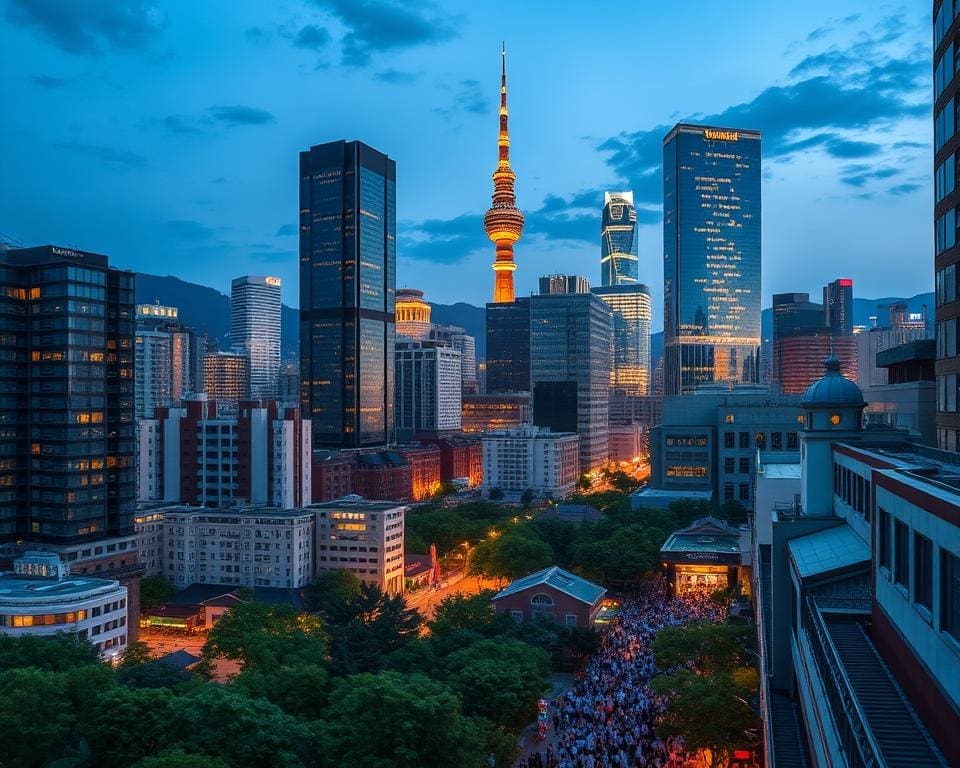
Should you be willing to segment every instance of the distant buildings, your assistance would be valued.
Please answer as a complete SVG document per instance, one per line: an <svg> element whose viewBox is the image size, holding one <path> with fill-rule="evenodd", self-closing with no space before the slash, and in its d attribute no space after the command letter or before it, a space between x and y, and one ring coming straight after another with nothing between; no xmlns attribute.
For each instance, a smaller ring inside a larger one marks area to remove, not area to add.
<svg viewBox="0 0 960 768"><path fill-rule="evenodd" d="M462 399L461 426L463 433L476 434L487 431L507 429L531 423L532 415L530 392L508 392L500 394L466 395Z"/></svg>
<svg viewBox="0 0 960 768"><path fill-rule="evenodd" d="M935 341L931 339L922 339L886 349L876 355L876 364L885 374L886 383L863 388L863 395L868 404L865 413L869 424L880 424L919 432L919 442L932 447L936 447L936 424L937 392L935 372Z"/></svg>
<svg viewBox="0 0 960 768"><path fill-rule="evenodd" d="M823 360L832 354L838 357L844 375L852 379L856 379L858 364L858 341L856 336L806 335L779 339L776 344L779 367L777 378L780 390L784 394L797 395L804 393L809 386L819 378L823 367Z"/></svg>
<svg viewBox="0 0 960 768"><path fill-rule="evenodd" d="M590 291L590 284L586 277L578 275L572 275L550 274L552 275L541 276L539 280L539 294L553 294L586 293Z"/></svg>
<svg viewBox="0 0 960 768"><path fill-rule="evenodd" d="M486 305L486 393L530 391L530 297L522 297L510 303L490 303Z"/></svg>
<svg viewBox="0 0 960 768"><path fill-rule="evenodd" d="M275 398L277 394L277 383L280 365L281 323L281 281L279 277L261 276L244 276L233 279L231 295L231 345L233 349L247 356L250 370L250 396L256 398Z"/></svg>
<svg viewBox="0 0 960 768"><path fill-rule="evenodd" d="M249 397L250 387L250 360L245 354L234 352L208 352L204 357L204 394L212 400L219 402L224 406L231 407L238 402Z"/></svg>
<svg viewBox="0 0 960 768"><path fill-rule="evenodd" d="M665 353L664 392L668 395L685 393L705 382L757 383L760 339L761 213L760 133L751 131L678 124L664 137L664 325Z"/></svg>
<svg viewBox="0 0 960 768"><path fill-rule="evenodd" d="M0 404L0 455L0 488L0 542L61 546L132 534L136 487L134 274L109 267L107 256L49 245L0 252L0 308L7 319L6 333L0 336L0 352L9 363L0 368L0 388L6 393Z"/></svg>
<svg viewBox="0 0 960 768"><path fill-rule="evenodd" d="M651 377L650 335L652 316L651 296L647 286L637 283L623 283L617 285L594 287L593 292L608 304L613 314L613 356L611 368L610 388L631 396L645 396L650 393Z"/></svg>
<svg viewBox="0 0 960 768"><path fill-rule="evenodd" d="M931 338L931 334L926 321L926 307L922 313L910 313L904 303L895 303L878 309L887 311L887 323L855 334L857 345L857 363L856 382L862 389L887 383L887 370L877 365L877 355L882 351L914 341ZM939 343L946 349L950 345L956 345L953 330L938 334Z"/></svg>
<svg viewBox="0 0 960 768"><path fill-rule="evenodd" d="M414 341L423 341L429 338L431 327L431 309L430 304L423 300L424 291L408 288L396 289L396 335Z"/></svg>
<svg viewBox="0 0 960 768"><path fill-rule="evenodd" d="M633 192L605 192L601 224L601 286L614 286L635 284L639 281L638 260L638 248L636 234L636 223L637 219Z"/></svg>
<svg viewBox="0 0 960 768"><path fill-rule="evenodd" d="M853 332L853 281L848 278L840 278L829 283L823 290L823 303L826 325L833 336L850 336Z"/></svg>
<svg viewBox="0 0 960 768"><path fill-rule="evenodd" d="M530 425L514 429L487 433L482 436L483 454L483 488L488 491L495 488L505 491L521 493L529 488L542 496L562 497L572 491L580 475L579 438L575 433L556 433Z"/></svg>
<svg viewBox="0 0 960 768"><path fill-rule="evenodd" d="M313 506L309 510L316 515L316 553L317 571L348 570L363 582L375 584L384 592L391 595L402 594L404 585L404 525L406 506L390 502L369 501L359 498L347 498Z"/></svg>
<svg viewBox="0 0 960 768"><path fill-rule="evenodd" d="M135 398L137 419L149 416L155 408L178 405L183 398L194 391L197 367L202 368L202 358L197 362L198 346L194 331L179 325L178 308L149 303L136 306L135 365Z"/></svg>
<svg viewBox="0 0 960 768"><path fill-rule="evenodd" d="M385 445L393 439L396 254L396 164L389 157L360 142L336 141L314 146L300 154L300 310L301 400L304 418L312 419L314 444L331 448L356 448Z"/></svg>
<svg viewBox="0 0 960 768"><path fill-rule="evenodd" d="M422 341L398 342L395 351L395 385L396 389L395 422L399 442L404 442L416 435L434 436L460 430L462 389L461 382L461 356L459 351L440 342Z"/></svg>
<svg viewBox="0 0 960 768"><path fill-rule="evenodd" d="M530 298L530 341L531 377L534 424L560 432L575 431L580 437L580 464L583 472L604 465L608 457L607 437L613 320L611 311L605 302L592 293L538 295Z"/></svg>
<svg viewBox="0 0 960 768"><path fill-rule="evenodd" d="M433 324L430 329L429 340L440 342L455 349L460 353L461 367L462 393L467 394L476 394L479 390L479 385L476 352L476 339L459 326Z"/></svg>

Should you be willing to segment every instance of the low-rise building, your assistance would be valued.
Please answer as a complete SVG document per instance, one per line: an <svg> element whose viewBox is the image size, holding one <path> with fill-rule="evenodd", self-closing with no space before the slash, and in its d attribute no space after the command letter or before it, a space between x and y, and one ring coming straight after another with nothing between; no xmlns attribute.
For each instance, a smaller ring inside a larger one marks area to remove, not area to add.
<svg viewBox="0 0 960 768"><path fill-rule="evenodd" d="M483 452L483 489L488 490L497 488L503 491L520 492L530 489L544 496L562 497L572 491L580 474L579 449L579 437L574 433L555 433L543 428L527 425L516 429L485 433L482 438Z"/></svg>
<svg viewBox="0 0 960 768"><path fill-rule="evenodd" d="M707 516L694 521L691 525L672 533L660 550L660 558L665 568L667 580L675 595L699 594L708 595L734 587L742 582L749 584L749 575L742 570L741 531L714 517Z"/></svg>
<svg viewBox="0 0 960 768"><path fill-rule="evenodd" d="M227 509L181 508L165 510L163 523L164 577L180 589L196 583L251 587L300 588L311 583L315 575L314 556L315 525L313 512L307 509L280 510L265 508Z"/></svg>
<svg viewBox="0 0 960 768"><path fill-rule="evenodd" d="M880 423L890 426L913 430L919 433L920 442L933 447L937 446L936 415L938 400L937 384L935 375L936 343L933 339L922 339L886 349L876 354L876 367L885 372L886 383L865 387L863 392L867 405L865 415L869 423ZM946 391L944 391L944 405L946 405Z"/></svg>
<svg viewBox="0 0 960 768"><path fill-rule="evenodd" d="M423 444L398 446L396 451L407 460L410 465L411 475L411 484L409 497L405 496L401 500L411 499L415 501L423 501L429 499L441 488L441 453L439 448L433 445Z"/></svg>
<svg viewBox="0 0 960 768"><path fill-rule="evenodd" d="M375 584L384 592L391 595L402 594L404 587L405 560L404 551L404 524L407 506L387 501L368 501L356 495L335 501L312 505L308 510L316 515L316 572L348 570L363 582Z"/></svg>
<svg viewBox="0 0 960 768"><path fill-rule="evenodd" d="M619 425L611 424L608 429L608 440L609 460L617 462L630 462L649 453L647 434L639 424Z"/></svg>
<svg viewBox="0 0 960 768"><path fill-rule="evenodd" d="M519 623L545 619L563 626L592 627L600 609L606 589L557 566L552 566L522 578L515 580L492 598L495 611L509 615Z"/></svg>
<svg viewBox="0 0 960 768"><path fill-rule="evenodd" d="M72 575L67 565L54 553L31 551L14 561L14 571L0 574L0 633L13 636L36 635L50 635L60 632L70 632L91 643L108 659L119 657L128 645L127 588L114 579Z"/></svg>
<svg viewBox="0 0 960 768"><path fill-rule="evenodd" d="M454 436L431 441L440 448L440 474L441 482L449 482L466 479L468 487L480 486L483 476L483 456L481 440L473 438Z"/></svg>

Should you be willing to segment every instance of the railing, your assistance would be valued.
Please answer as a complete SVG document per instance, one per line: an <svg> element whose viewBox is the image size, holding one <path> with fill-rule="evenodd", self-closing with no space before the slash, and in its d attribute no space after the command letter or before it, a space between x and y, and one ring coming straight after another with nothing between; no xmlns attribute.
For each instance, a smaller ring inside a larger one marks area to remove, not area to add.
<svg viewBox="0 0 960 768"><path fill-rule="evenodd" d="M879 749L867 724L867 720L860 706L816 602L813 597L807 597L803 615L803 623L835 722L842 751L847 764L851 768L872 768L883 765Z"/></svg>

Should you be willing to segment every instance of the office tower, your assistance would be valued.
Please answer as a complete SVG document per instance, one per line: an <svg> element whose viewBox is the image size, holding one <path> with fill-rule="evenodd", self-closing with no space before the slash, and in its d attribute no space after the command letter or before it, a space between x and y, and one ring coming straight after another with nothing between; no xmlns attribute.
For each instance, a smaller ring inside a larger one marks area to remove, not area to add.
<svg viewBox="0 0 960 768"><path fill-rule="evenodd" d="M167 407L172 404L171 385L172 354L170 333L157 330L145 330L137 327L135 339L135 379L136 385L135 414L138 419L148 417L156 407Z"/></svg>
<svg viewBox="0 0 960 768"><path fill-rule="evenodd" d="M829 332L825 322L824 306L810 301L808 293L793 292L772 295L772 306L773 335L770 345L771 360L770 383L778 387L784 376L781 363L781 344L783 339L808 336L826 336ZM808 384L820 377L822 366L818 361L810 372L811 378Z"/></svg>
<svg viewBox="0 0 960 768"><path fill-rule="evenodd" d="M396 321L396 335L405 337L414 341L423 341L429 338L431 326L431 305L423 300L423 291L407 288L396 289L395 313Z"/></svg>
<svg viewBox="0 0 960 768"><path fill-rule="evenodd" d="M760 338L761 217L760 132L677 124L664 139L664 330L665 352L664 389L666 395L686 393L703 382L750 383L757 381Z"/></svg>
<svg viewBox="0 0 960 768"><path fill-rule="evenodd" d="M287 361L282 364L278 380L278 384L277 399L283 404L291 404L299 402L299 363L291 361Z"/></svg>
<svg viewBox="0 0 960 768"><path fill-rule="evenodd" d="M637 219L632 190L624 192L605 192L601 228L601 285L608 286L637 283L639 278L638 265L638 248L636 234L636 223Z"/></svg>
<svg viewBox="0 0 960 768"><path fill-rule="evenodd" d="M204 392L210 399L215 400L228 407L250 397L250 373L249 360L244 354L233 352L206 353L204 360Z"/></svg>
<svg viewBox="0 0 960 768"><path fill-rule="evenodd" d="M395 352L395 381L396 389L395 420L398 442L405 442L418 433L427 433L431 436L460 429L461 407L461 367L460 352L439 342L423 341L419 342L397 342Z"/></svg>
<svg viewBox="0 0 960 768"><path fill-rule="evenodd" d="M831 356L838 358L843 375L852 380L856 379L858 368L858 348L856 336L836 336L824 331L819 334L791 336L780 339L777 344L779 366L777 383L782 394L803 394L809 386L822 376L824 359Z"/></svg>
<svg viewBox="0 0 960 768"><path fill-rule="evenodd" d="M622 283L595 287L592 292L601 298L610 308L613 314L613 354L610 381L611 389L620 391L627 395L644 396L649 394L651 382L650 338L652 315L652 301L648 286L637 283Z"/></svg>
<svg viewBox="0 0 960 768"><path fill-rule="evenodd" d="M107 256L51 245L0 252L0 300L7 325L0 342L6 362L0 368L0 384L5 394L0 406L0 453L4 454L0 476L0 539L66 545L133 533L133 511L135 502L134 345L134 274L109 267Z"/></svg>
<svg viewBox="0 0 960 768"><path fill-rule="evenodd" d="M495 430L509 429L531 422L531 410L530 393L525 391L475 395L464 395L462 404L461 427L464 433L475 434Z"/></svg>
<svg viewBox="0 0 960 768"><path fill-rule="evenodd" d="M385 445L393 438L396 253L396 164L389 157L360 142L336 141L314 146L300 154L300 311L301 401L305 418L312 419L315 446L351 448Z"/></svg>
<svg viewBox="0 0 960 768"><path fill-rule="evenodd" d="M439 341L459 351L461 356L461 371L462 389L465 394L473 394L479 392L476 355L476 342L473 336L466 333L465 329L457 326L433 324L430 329L428 339L434 341Z"/></svg>
<svg viewBox="0 0 960 768"><path fill-rule="evenodd" d="M580 438L580 467L585 473L607 462L607 437L613 320L611 310L603 300L591 293L574 294L551 294L530 297L530 363L534 424L556 431L575 426Z"/></svg>
<svg viewBox="0 0 960 768"><path fill-rule="evenodd" d="M539 294L568 293L585 293L590 291L590 284L586 277L578 275L566 275L554 274L540 277L539 284Z"/></svg>
<svg viewBox="0 0 960 768"><path fill-rule="evenodd" d="M257 398L272 398L276 396L280 362L281 324L281 281L279 277L261 276L244 276L233 279L231 294L231 345L233 350L247 355L250 366L250 395Z"/></svg>
<svg viewBox="0 0 960 768"><path fill-rule="evenodd" d="M829 328L831 333L836 336L850 336L853 332L853 280L845 278L841 278L833 281L823 288L823 306L825 314L826 324Z"/></svg>
<svg viewBox="0 0 960 768"><path fill-rule="evenodd" d="M486 393L530 391L530 298L524 297L509 303L487 303L486 308L486 384L485 389Z"/></svg>
<svg viewBox="0 0 960 768"><path fill-rule="evenodd" d="M177 404L187 395L194 392L196 388L196 358L198 346L197 338L192 329L183 326L179 320L179 308L165 305L156 304L139 304L136 308L136 326L139 346L139 336L141 332L165 334L169 338L170 360L168 372L169 384L164 383L157 386L161 388L169 387L170 404ZM146 376L146 370L137 367L138 418L142 413L150 414L152 411L146 406L141 413L140 406L141 401L146 402L147 398L143 397L141 382L141 373ZM136 366L140 366L139 349Z"/></svg>
<svg viewBox="0 0 960 768"><path fill-rule="evenodd" d="M508 128L507 91L504 47L502 54L501 99L499 114L498 165L493 174L494 188L491 208L485 213L484 226L487 236L496 245L496 255L493 267L495 274L493 303L509 303L514 301L515 295L513 271L517 268L514 259L514 244L521 238L524 222L523 214L517 209L514 185L516 176L509 163L510 142Z"/></svg>

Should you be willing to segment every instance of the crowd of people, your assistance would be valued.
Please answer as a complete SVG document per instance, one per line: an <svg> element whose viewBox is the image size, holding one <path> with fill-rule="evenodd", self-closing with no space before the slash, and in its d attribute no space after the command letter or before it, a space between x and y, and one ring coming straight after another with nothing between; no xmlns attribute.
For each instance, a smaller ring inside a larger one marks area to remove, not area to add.
<svg viewBox="0 0 960 768"><path fill-rule="evenodd" d="M666 703L649 688L649 682L657 673L651 650L653 636L661 629L695 620L722 621L724 610L703 593L672 597L662 580L649 583L641 593L623 601L619 615L604 634L600 648L577 677L575 684L553 703L551 710L552 736L544 746L524 756L523 768L680 768L688 763L688 759L681 738L658 738L656 727Z"/></svg>

